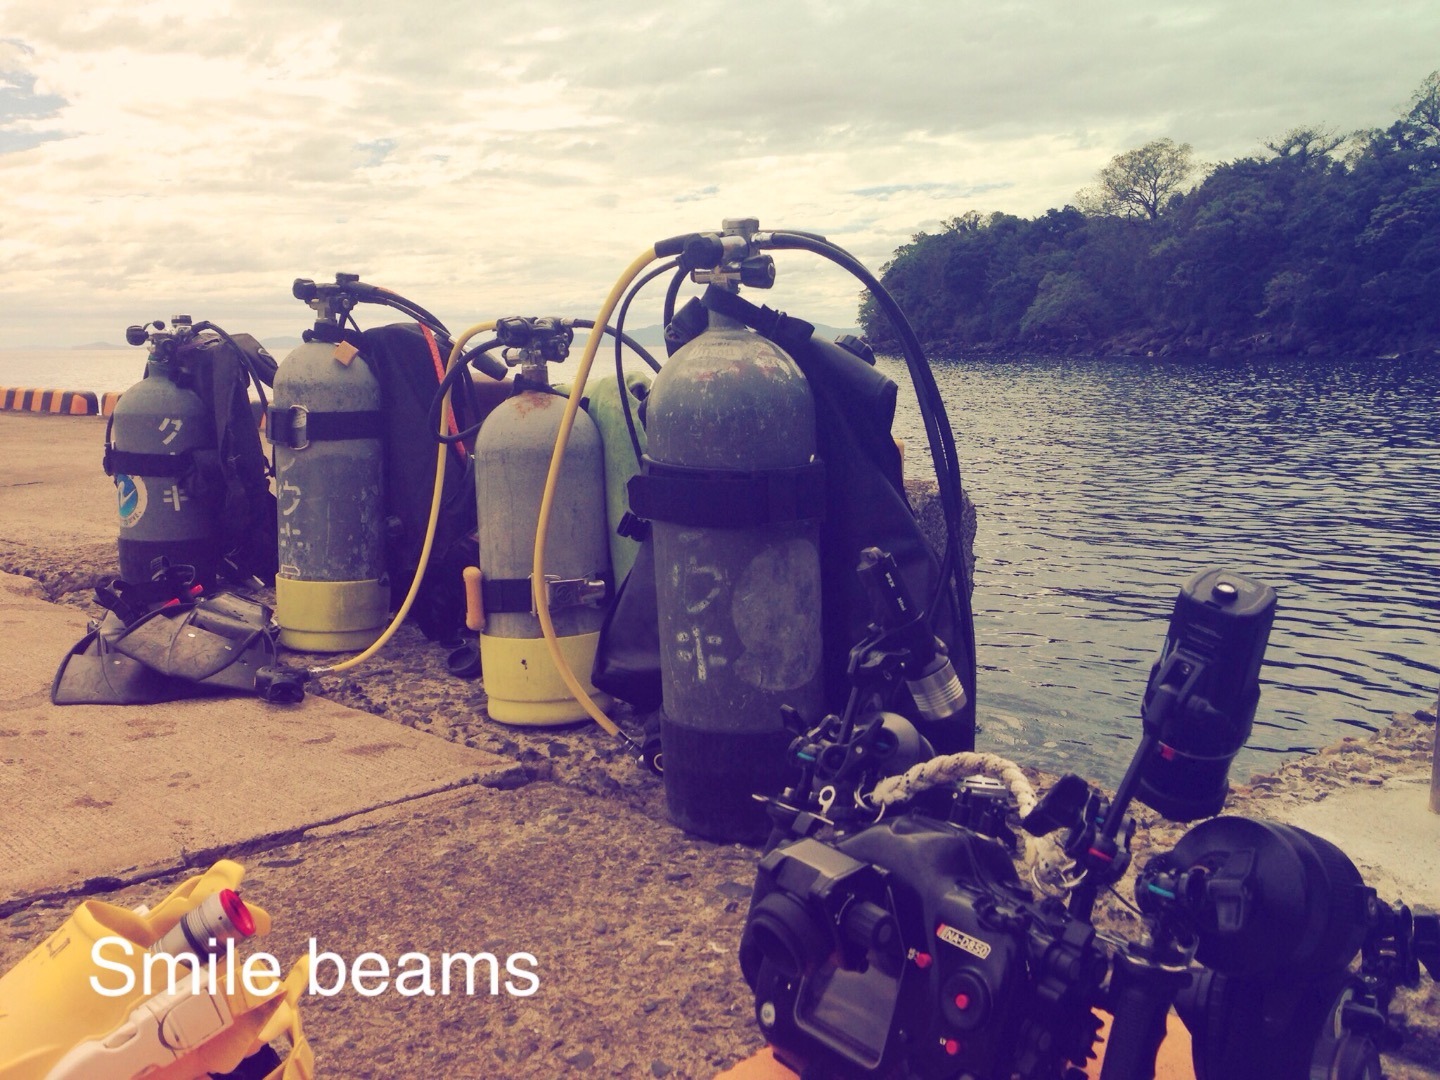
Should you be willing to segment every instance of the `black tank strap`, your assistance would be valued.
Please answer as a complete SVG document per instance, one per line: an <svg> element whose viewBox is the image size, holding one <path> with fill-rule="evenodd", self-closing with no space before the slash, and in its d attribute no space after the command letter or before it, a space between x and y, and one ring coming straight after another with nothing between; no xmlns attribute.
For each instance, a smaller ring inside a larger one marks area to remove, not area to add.
<svg viewBox="0 0 1440 1080"><path fill-rule="evenodd" d="M683 467L656 462L648 456L643 459L642 474L629 480L628 488L631 510L641 518L685 526L707 528L745 528L759 525L825 518L825 470L819 459L800 466L753 471L718 470Z"/></svg>
<svg viewBox="0 0 1440 1080"><path fill-rule="evenodd" d="M481 584L482 605L486 614L507 613L534 613L531 577L507 579L483 577ZM550 581L549 602L552 608L575 606L580 603L597 602L613 593L611 575L608 571L594 575L587 579L575 579L567 581Z"/></svg>
<svg viewBox="0 0 1440 1080"><path fill-rule="evenodd" d="M272 443L282 444L294 449L300 449L313 442L371 438L380 439L383 434L383 414L377 410L330 412L309 411L299 406L282 407L271 406L267 413L267 434Z"/></svg>
<svg viewBox="0 0 1440 1080"><path fill-rule="evenodd" d="M151 454L120 450L107 444L102 461L104 472L109 476L119 474L177 479L188 474L192 470L194 450L190 449L178 454Z"/></svg>
<svg viewBox="0 0 1440 1080"><path fill-rule="evenodd" d="M486 613L507 613L530 612L533 607L531 582L529 578L515 579L500 579L485 577L481 583L482 604Z"/></svg>

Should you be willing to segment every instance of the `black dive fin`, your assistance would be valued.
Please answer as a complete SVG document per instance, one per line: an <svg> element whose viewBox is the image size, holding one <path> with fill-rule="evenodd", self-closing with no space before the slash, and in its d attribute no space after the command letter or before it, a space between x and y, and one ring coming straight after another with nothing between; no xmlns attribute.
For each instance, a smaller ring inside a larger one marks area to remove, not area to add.
<svg viewBox="0 0 1440 1080"><path fill-rule="evenodd" d="M303 698L305 672L280 666L277 662L278 627L273 622L271 608L231 593L220 593L191 602L173 602L134 619L129 625L113 611L65 656L52 683L51 699L54 704L143 704L228 693L255 693L274 703L295 703Z"/></svg>
<svg viewBox="0 0 1440 1080"><path fill-rule="evenodd" d="M106 620L77 643L61 662L52 683L51 702L57 705L82 704L141 704L162 702L195 695L193 685L166 676L111 648L113 637L124 629L118 619L108 616Z"/></svg>
<svg viewBox="0 0 1440 1080"><path fill-rule="evenodd" d="M256 672L276 663L276 633L269 608L231 593L219 593L189 605L159 609L141 618L113 640L111 649L165 676L216 691L256 692Z"/></svg>

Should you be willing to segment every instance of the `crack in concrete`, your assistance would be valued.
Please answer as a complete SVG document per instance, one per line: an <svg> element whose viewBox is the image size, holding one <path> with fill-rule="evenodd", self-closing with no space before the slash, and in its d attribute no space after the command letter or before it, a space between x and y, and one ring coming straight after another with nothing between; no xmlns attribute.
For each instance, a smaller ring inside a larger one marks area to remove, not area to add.
<svg viewBox="0 0 1440 1080"><path fill-rule="evenodd" d="M509 791L529 783L533 777L520 784L487 783L487 780L504 778L514 767L499 771L498 776L478 773L458 781L285 830L281 830L231 844L222 844L194 851L181 850L176 861L157 864L125 874L94 877L72 886L0 900L0 919L7 918L36 904L83 899L191 870L204 870L222 858L242 858L306 840L312 831L343 823L369 814L470 787L481 787L498 791Z"/></svg>

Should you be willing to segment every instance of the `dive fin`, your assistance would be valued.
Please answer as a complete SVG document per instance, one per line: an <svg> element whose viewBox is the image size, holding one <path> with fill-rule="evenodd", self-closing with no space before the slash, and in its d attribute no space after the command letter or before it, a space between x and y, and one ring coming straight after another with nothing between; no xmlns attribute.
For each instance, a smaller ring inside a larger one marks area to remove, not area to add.
<svg viewBox="0 0 1440 1080"><path fill-rule="evenodd" d="M62 660L52 682L51 701L57 705L82 704L141 704L167 701L192 695L193 689L110 648L114 633L124 630L118 619L108 616L106 620L80 640Z"/></svg>
<svg viewBox="0 0 1440 1080"><path fill-rule="evenodd" d="M277 655L278 630L269 607L233 593L220 593L188 603L169 603L129 622L112 610L63 658L52 684L51 699L54 704L145 704L226 693L258 694L272 703L294 703L304 698L304 672L279 666Z"/></svg>
<svg viewBox="0 0 1440 1080"><path fill-rule="evenodd" d="M187 607L159 609L139 619L113 641L112 649L163 675L213 689L254 693L259 669L276 663L275 633L269 608L231 593L219 593Z"/></svg>

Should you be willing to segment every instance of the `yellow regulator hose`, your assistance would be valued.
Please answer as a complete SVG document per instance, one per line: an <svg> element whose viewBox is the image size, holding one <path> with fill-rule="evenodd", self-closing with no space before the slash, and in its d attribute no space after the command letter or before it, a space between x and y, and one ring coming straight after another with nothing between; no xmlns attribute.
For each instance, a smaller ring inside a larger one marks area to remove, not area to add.
<svg viewBox="0 0 1440 1080"><path fill-rule="evenodd" d="M362 652L344 661L329 665L307 668L307 675L314 676L337 673L357 666L375 655L392 637L407 616L419 592L431 553L443 497L443 484L448 444L438 441L433 492L428 521L418 565L407 593L398 611L377 640ZM468 329L454 342L445 373L453 369L463 351L465 344L477 334L494 329L496 322L493 320L476 324ZM445 435L450 401L450 390L447 386L441 405L439 434Z"/></svg>
<svg viewBox="0 0 1440 1080"><path fill-rule="evenodd" d="M617 281L602 307L588 338L560 424L542 496L535 540L532 579L533 600L545 643L557 670L573 697L601 728L638 750L636 746L600 708L576 676L562 652L549 610L547 590L544 586L546 540L561 469L568 442L583 395L588 374L613 311L632 282L657 255L653 245L635 259Z"/></svg>

